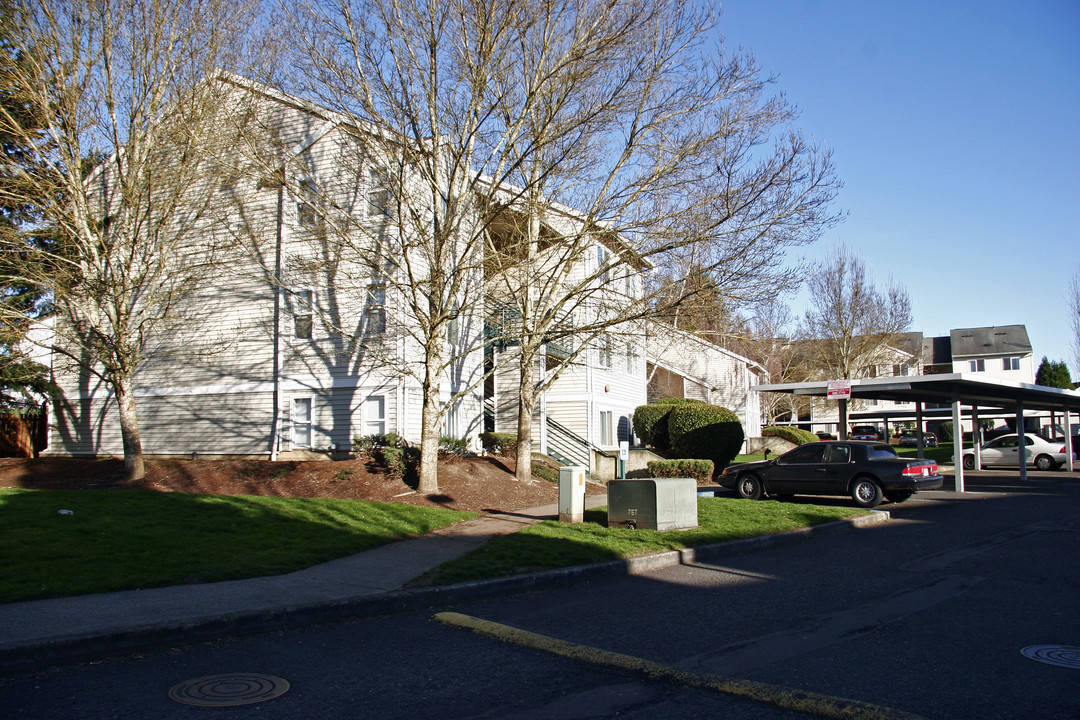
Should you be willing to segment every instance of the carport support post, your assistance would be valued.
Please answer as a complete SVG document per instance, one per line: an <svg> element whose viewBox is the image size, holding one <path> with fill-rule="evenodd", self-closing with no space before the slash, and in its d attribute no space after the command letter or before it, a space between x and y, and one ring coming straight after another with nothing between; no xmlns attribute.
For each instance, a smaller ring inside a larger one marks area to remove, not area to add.
<svg viewBox="0 0 1080 720"><path fill-rule="evenodd" d="M963 456L963 437L961 421L961 406L958 391L954 391L952 405L952 414L954 441L954 450L953 455L955 490L960 493L965 492L964 481Z"/></svg>
<svg viewBox="0 0 1080 720"><path fill-rule="evenodd" d="M839 429L838 436L840 440L848 440L848 414L847 399L842 398L838 400L839 420Z"/></svg>
<svg viewBox="0 0 1080 720"><path fill-rule="evenodd" d="M981 423L979 417L977 405L972 405L972 413L973 431L972 435L973 441L973 446L974 468L981 468L981 451L982 437Z"/></svg>
<svg viewBox="0 0 1080 720"><path fill-rule="evenodd" d="M1016 417L1017 429L1019 473L1021 482L1027 481L1027 459L1026 461L1027 449L1026 426L1024 416L1023 399L1017 400L1017 413Z"/></svg>
<svg viewBox="0 0 1080 720"><path fill-rule="evenodd" d="M1065 445L1067 460L1067 468L1070 473L1074 471L1073 453L1075 449L1072 443L1073 430L1072 429L1072 413L1067 405L1064 410Z"/></svg>
<svg viewBox="0 0 1080 720"><path fill-rule="evenodd" d="M923 403L918 400L915 404L916 426L917 454L918 459L925 459L923 420Z"/></svg>

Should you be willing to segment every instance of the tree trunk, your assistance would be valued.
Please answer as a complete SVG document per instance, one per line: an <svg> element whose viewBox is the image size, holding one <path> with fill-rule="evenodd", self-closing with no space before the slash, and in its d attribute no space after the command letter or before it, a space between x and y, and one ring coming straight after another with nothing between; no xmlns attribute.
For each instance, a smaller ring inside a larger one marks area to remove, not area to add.
<svg viewBox="0 0 1080 720"><path fill-rule="evenodd" d="M531 467L532 463L532 430L533 410L535 403L535 394L533 380L533 365L531 354L527 354L522 346L519 358L519 366L520 372L518 392L518 413L516 479L520 481L527 481L532 479Z"/></svg>
<svg viewBox="0 0 1080 720"><path fill-rule="evenodd" d="M438 480L438 452L441 424L441 414L440 399L441 385L439 375L442 364L442 356L437 348L429 347L427 351L426 368L423 389L422 423L418 492L422 494L435 494L439 493ZM441 340L434 343L441 347Z"/></svg>
<svg viewBox="0 0 1080 720"><path fill-rule="evenodd" d="M130 383L130 379L125 377L112 381L118 407L124 453L124 463L126 479L130 481L141 480L145 475L145 470L138 419L134 395Z"/></svg>

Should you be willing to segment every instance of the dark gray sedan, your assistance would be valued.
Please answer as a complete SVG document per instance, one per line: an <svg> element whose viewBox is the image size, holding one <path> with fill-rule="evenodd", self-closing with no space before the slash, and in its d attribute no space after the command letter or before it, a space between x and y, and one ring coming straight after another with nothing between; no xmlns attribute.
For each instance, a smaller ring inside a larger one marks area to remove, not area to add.
<svg viewBox="0 0 1080 720"><path fill-rule="evenodd" d="M858 507L871 508L886 500L901 503L917 491L941 488L943 481L935 461L900 458L892 447L886 443L853 441L824 441L807 443L771 460L733 465L724 468L719 484L733 489L741 498L758 499L768 496L777 499L787 499L795 495L849 495Z"/></svg>

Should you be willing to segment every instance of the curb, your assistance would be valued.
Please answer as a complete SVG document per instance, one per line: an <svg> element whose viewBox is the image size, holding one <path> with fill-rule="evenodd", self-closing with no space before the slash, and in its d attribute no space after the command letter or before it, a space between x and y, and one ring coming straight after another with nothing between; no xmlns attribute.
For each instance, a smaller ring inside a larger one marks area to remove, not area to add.
<svg viewBox="0 0 1080 720"><path fill-rule="evenodd" d="M671 566L701 562L794 543L818 535L825 535L881 524L891 519L888 511L873 511L867 515L779 533L687 549L670 551L620 560L529 573L502 578L360 596L340 601L287 605L271 611L205 616L180 623L146 624L103 635L75 634L17 646L0 647L0 675L9 675L167 646L219 640L227 637L286 630L350 619L383 615L441 605L450 605L491 596L565 587L596 577L643 574Z"/></svg>

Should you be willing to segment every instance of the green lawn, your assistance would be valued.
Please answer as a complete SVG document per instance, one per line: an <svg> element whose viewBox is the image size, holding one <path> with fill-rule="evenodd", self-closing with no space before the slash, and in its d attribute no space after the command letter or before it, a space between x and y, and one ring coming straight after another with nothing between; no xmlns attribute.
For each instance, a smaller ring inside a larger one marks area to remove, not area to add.
<svg viewBox="0 0 1080 720"><path fill-rule="evenodd" d="M536 524L514 534L496 539L463 557L442 566L427 576L433 584L445 584L505 576L520 572L599 562L670 550L704 545L774 533L833 521L862 514L866 511L848 507L829 507L772 501L753 501L730 498L697 498L699 527L691 530L661 532L606 527L606 508L586 511L584 524L567 524L547 521Z"/></svg>
<svg viewBox="0 0 1080 720"><path fill-rule="evenodd" d="M253 577L293 571L457 522L476 515L438 508L348 500L245 496L239 497L127 490L61 491L0 489L0 602Z"/></svg>
<svg viewBox="0 0 1080 720"><path fill-rule="evenodd" d="M952 464L953 460L953 442L941 442L938 447L933 447L925 448L924 453L924 458L934 460L941 464ZM918 454L918 448L903 448L895 447L896 451L901 457L910 458L916 458Z"/></svg>

